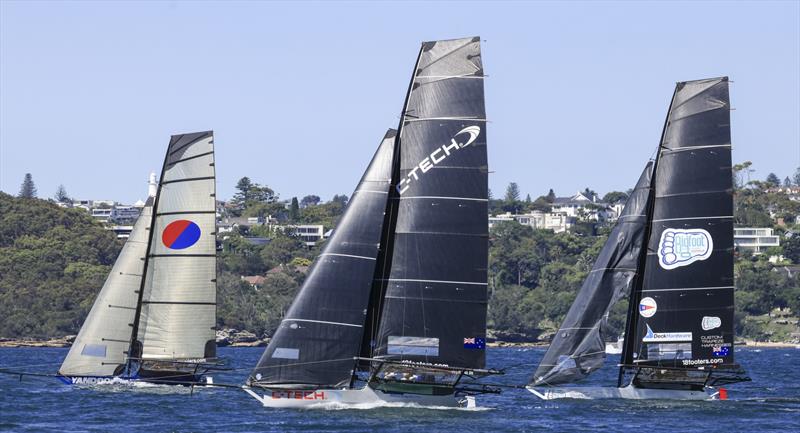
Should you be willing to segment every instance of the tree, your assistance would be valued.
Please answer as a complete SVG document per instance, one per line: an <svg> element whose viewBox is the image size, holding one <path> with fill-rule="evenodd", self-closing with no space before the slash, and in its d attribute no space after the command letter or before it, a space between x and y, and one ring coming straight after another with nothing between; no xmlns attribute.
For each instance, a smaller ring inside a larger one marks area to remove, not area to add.
<svg viewBox="0 0 800 433"><path fill-rule="evenodd" d="M17 197L24 198L35 198L37 195L37 189L32 179L32 175L30 173L26 173L24 177L23 183L21 184L20 191Z"/></svg>
<svg viewBox="0 0 800 433"><path fill-rule="evenodd" d="M331 202L335 203L339 203L342 207L346 206L348 202L348 196L344 194L340 195L336 194L331 200Z"/></svg>
<svg viewBox="0 0 800 433"><path fill-rule="evenodd" d="M780 180L776 174L774 173L769 173L766 179L766 182L771 185L769 186L775 187L780 186Z"/></svg>
<svg viewBox="0 0 800 433"><path fill-rule="evenodd" d="M305 208L311 206L316 206L320 201L321 200L319 196L315 195L308 195L304 197L303 197L300 202L300 206L301 208Z"/></svg>
<svg viewBox="0 0 800 433"><path fill-rule="evenodd" d="M792 182L790 178L788 176L784 178L783 185L783 186L788 188L792 186Z"/></svg>
<svg viewBox="0 0 800 433"><path fill-rule="evenodd" d="M601 200L605 203L613 204L619 202L623 202L628 199L628 194L624 192L617 191L613 191L606 194Z"/></svg>
<svg viewBox="0 0 800 433"><path fill-rule="evenodd" d="M548 193L546 197L546 201L549 203L553 203L555 201L556 197L556 196L553 189L551 188Z"/></svg>
<svg viewBox="0 0 800 433"><path fill-rule="evenodd" d="M298 197L293 197L291 201L290 208L289 216L290 220L295 221L297 221L300 217L300 211L299 204L297 198Z"/></svg>
<svg viewBox="0 0 800 433"><path fill-rule="evenodd" d="M586 187L582 193L584 196L593 201L595 196L597 196L597 193L593 190L587 187Z"/></svg>
<svg viewBox="0 0 800 433"><path fill-rule="evenodd" d="M800 187L800 168L799 166L796 170L794 175L793 178L794 185Z"/></svg>
<svg viewBox="0 0 800 433"><path fill-rule="evenodd" d="M239 191L233 195L232 201L234 213L238 216L243 214L252 215L256 215L262 217L268 212L268 206L263 206L275 203L278 197L271 188L254 183L247 177L243 177L237 182L236 189Z"/></svg>
<svg viewBox="0 0 800 433"><path fill-rule="evenodd" d="M800 264L800 234L792 234L794 236L788 237L784 240L782 245L783 251L784 256L796 264Z"/></svg>
<svg viewBox="0 0 800 433"><path fill-rule="evenodd" d="M62 184L60 185L59 185L55 194L54 197L55 200L60 203L67 203L71 202L71 198L69 197L63 184Z"/></svg>
<svg viewBox="0 0 800 433"><path fill-rule="evenodd" d="M246 197L253 185L252 181L246 176L240 179L237 183L236 188L239 192L234 195L234 201L237 197L241 197L241 201L245 201Z"/></svg>
<svg viewBox="0 0 800 433"><path fill-rule="evenodd" d="M750 180L750 175L754 170L751 169L752 163L751 161L746 161L740 164L736 164L732 167L734 187L741 188L745 182L741 173L746 173L748 183Z"/></svg>
<svg viewBox="0 0 800 433"><path fill-rule="evenodd" d="M517 183L511 182L507 187L505 196L504 200L508 203L514 203L520 201L520 192Z"/></svg>
<svg viewBox="0 0 800 433"><path fill-rule="evenodd" d="M530 194L527 194L525 200L526 204L530 204L532 201Z"/></svg>

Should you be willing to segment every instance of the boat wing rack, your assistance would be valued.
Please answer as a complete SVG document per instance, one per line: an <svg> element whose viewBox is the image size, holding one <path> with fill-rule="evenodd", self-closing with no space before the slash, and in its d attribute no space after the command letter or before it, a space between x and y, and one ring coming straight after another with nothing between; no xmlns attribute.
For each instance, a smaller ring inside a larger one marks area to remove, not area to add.
<svg viewBox="0 0 800 433"><path fill-rule="evenodd" d="M379 358L355 357L354 360L378 363L378 365L389 364L399 365L409 367L417 367L432 370L437 370L453 372L460 372L467 376L473 377L478 377L504 374L505 371L493 369L478 369L463 367L454 367L429 363L408 361L402 361Z"/></svg>

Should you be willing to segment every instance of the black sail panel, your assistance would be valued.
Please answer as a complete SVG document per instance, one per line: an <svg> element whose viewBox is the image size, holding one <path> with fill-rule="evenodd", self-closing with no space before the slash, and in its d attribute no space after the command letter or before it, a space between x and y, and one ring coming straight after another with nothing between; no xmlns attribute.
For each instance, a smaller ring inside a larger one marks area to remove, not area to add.
<svg viewBox="0 0 800 433"><path fill-rule="evenodd" d="M396 181L397 211L389 270L380 276L385 289L374 356L388 359L430 362L468 368L482 368L485 363L485 339L487 296L488 225L487 220L488 188L483 72L479 38L424 42L413 78L399 135L399 169Z"/></svg>
<svg viewBox="0 0 800 433"><path fill-rule="evenodd" d="M326 244L249 379L250 383L256 385L282 385L303 384L341 386L350 381L355 357L359 356L367 307L374 274L384 216L390 185L395 131L389 130L380 145L356 189L334 233Z"/></svg>
<svg viewBox="0 0 800 433"><path fill-rule="evenodd" d="M647 224L647 212L650 207L652 163L648 163L640 177L623 210L563 322L558 332L554 335L548 350L539 365L531 382L534 385L551 385L579 381L603 365L605 357L605 342L604 327L610 310L621 298L629 296L637 276Z"/></svg>
<svg viewBox="0 0 800 433"><path fill-rule="evenodd" d="M633 299L636 308L629 319L633 321L630 350L623 362L683 368L695 368L705 366L725 366L734 364L733 343L734 338L733 261L733 217L730 122L728 78L712 79L678 83L673 99L656 165L653 212L645 269L641 290Z"/></svg>

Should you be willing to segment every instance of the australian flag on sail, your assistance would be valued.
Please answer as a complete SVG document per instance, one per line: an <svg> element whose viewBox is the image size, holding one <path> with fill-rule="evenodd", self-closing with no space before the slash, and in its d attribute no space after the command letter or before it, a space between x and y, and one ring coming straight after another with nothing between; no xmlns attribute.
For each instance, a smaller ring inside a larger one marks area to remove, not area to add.
<svg viewBox="0 0 800 433"><path fill-rule="evenodd" d="M727 356L729 353L729 346L721 346L717 347L713 347L713 354L714 356L723 357Z"/></svg>
<svg viewBox="0 0 800 433"><path fill-rule="evenodd" d="M485 349L485 339L478 337L474 337L470 338L463 338L464 348L469 349Z"/></svg>

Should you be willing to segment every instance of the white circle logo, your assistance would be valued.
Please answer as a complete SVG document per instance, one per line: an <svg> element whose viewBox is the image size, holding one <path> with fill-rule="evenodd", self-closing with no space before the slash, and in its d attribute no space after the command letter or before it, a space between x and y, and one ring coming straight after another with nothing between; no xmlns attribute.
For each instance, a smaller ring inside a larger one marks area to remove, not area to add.
<svg viewBox="0 0 800 433"><path fill-rule="evenodd" d="M651 317L655 315L657 310L657 304L655 300L650 297L646 297L641 300L639 304L639 314L644 317L647 318Z"/></svg>

